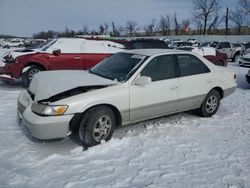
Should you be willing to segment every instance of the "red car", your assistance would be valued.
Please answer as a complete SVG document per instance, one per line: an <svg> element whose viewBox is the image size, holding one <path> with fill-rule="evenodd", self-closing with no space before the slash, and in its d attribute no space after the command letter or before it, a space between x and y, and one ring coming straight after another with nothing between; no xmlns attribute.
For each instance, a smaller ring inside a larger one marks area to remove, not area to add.
<svg viewBox="0 0 250 188"><path fill-rule="evenodd" d="M201 55L205 58L209 60L211 62L216 65L223 66L227 66L228 64L228 58L227 54L219 52L219 51L210 47L203 47L201 48L194 48L190 51L192 51Z"/></svg>
<svg viewBox="0 0 250 188"><path fill-rule="evenodd" d="M12 53L5 56L4 59L5 66L0 67L0 80L1 80L13 83L18 79L21 78L24 86L28 86L33 77L37 72L47 70L59 70L68 69L85 70L90 68L106 58L117 52L124 50L125 47L121 44L110 41L98 41L75 38L63 38L61 39L54 40L50 42L50 43L39 49L34 50L18 51Z"/></svg>
<svg viewBox="0 0 250 188"><path fill-rule="evenodd" d="M228 64L228 58L227 54L223 53L220 52L216 50L216 54L215 56L209 55L207 55L203 56L211 62L215 64L216 65L223 66L227 66Z"/></svg>

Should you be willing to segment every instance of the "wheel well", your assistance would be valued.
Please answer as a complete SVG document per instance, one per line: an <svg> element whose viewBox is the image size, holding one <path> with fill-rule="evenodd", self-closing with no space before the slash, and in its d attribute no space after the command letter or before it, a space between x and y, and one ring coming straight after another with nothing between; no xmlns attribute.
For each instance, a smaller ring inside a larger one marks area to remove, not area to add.
<svg viewBox="0 0 250 188"><path fill-rule="evenodd" d="M22 71L22 73L26 71L23 71L26 67L35 66L37 66L44 70L46 70L46 68L42 65L40 63L34 62L30 62L24 66Z"/></svg>
<svg viewBox="0 0 250 188"><path fill-rule="evenodd" d="M216 88L212 88L217 91L218 91L219 95L220 93L220 98L222 99L224 95L224 93L222 89L223 88L218 87L214 87Z"/></svg>
<svg viewBox="0 0 250 188"><path fill-rule="evenodd" d="M235 55L240 55L240 51L239 51L235 52L235 53L233 57L234 58L237 56Z"/></svg>
<svg viewBox="0 0 250 188"><path fill-rule="evenodd" d="M90 107L86 110L84 112L75 114L71 120L69 124L70 126L70 130L73 132L78 131L80 123L82 119L89 110L97 107L101 107L101 106L110 108L113 112L116 118L117 122L116 126L120 126L122 122L122 118L120 113L118 109L114 106L109 104L101 104L97 105Z"/></svg>

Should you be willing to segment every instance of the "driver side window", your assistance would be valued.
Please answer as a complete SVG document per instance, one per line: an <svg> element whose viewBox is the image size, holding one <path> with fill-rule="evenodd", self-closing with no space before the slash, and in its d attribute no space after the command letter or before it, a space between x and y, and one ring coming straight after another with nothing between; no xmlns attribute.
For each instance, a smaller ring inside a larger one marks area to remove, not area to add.
<svg viewBox="0 0 250 188"><path fill-rule="evenodd" d="M141 76L146 76L151 77L152 81L158 81L172 78L176 77L175 70L175 65L174 56L172 55L164 55L162 56L158 56L151 60L141 72Z"/></svg>

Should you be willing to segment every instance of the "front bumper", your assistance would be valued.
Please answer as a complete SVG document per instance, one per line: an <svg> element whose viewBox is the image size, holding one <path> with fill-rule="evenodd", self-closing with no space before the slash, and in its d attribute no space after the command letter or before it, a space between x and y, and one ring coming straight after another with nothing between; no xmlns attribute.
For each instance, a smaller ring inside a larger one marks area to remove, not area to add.
<svg viewBox="0 0 250 188"><path fill-rule="evenodd" d="M235 87L229 88L224 90L224 96L222 97L225 97L231 95L236 89L236 85Z"/></svg>
<svg viewBox="0 0 250 188"><path fill-rule="evenodd" d="M23 124L28 130L33 137L40 139L51 139L62 138L66 137L71 134L70 127L70 122L73 117L73 115L51 116L40 116L36 114L31 111L31 105L33 102L27 91L23 91L18 98L18 115L21 120Z"/></svg>
<svg viewBox="0 0 250 188"><path fill-rule="evenodd" d="M17 79L14 78L8 75L5 74L0 76L0 80L6 82L13 84L16 83Z"/></svg>
<svg viewBox="0 0 250 188"><path fill-rule="evenodd" d="M250 75L246 75L246 79L249 84L250 84Z"/></svg>
<svg viewBox="0 0 250 188"><path fill-rule="evenodd" d="M15 79L19 79L21 77L21 73L23 68L21 64L17 63L8 63L3 66L0 66L0 75L6 75L10 77L11 78Z"/></svg>
<svg viewBox="0 0 250 188"><path fill-rule="evenodd" d="M32 136L39 139L51 139L62 138L67 137L71 133L69 129L69 123L70 121L73 117L73 115L53 116L49 116L45 117L34 114L33 112L29 110L25 110L24 114L22 115L23 119L22 121L24 125L29 131Z"/></svg>

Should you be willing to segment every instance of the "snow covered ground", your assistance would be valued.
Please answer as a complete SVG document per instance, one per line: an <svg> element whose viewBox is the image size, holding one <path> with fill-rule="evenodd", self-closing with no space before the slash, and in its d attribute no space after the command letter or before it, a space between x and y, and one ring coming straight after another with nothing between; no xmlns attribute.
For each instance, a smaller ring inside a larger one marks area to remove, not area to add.
<svg viewBox="0 0 250 188"><path fill-rule="evenodd" d="M10 85L0 82L0 187L16 187L20 188L39 187L63 187L67 188L78 187L84 188L91 187L98 187L102 188L109 187L127 187L131 188L146 187L152 188L167 187L183 187L246 188L250 188L250 86L245 80L245 75L248 69L240 67L233 62L228 66L236 71L237 75L238 89L231 95L223 100L217 114L210 118L201 118L191 112L172 115L124 127L118 128L110 141L84 151L82 147L71 138L61 139L50 141L40 141L30 137L25 130L16 120L16 99L22 88L18 85Z"/></svg>

